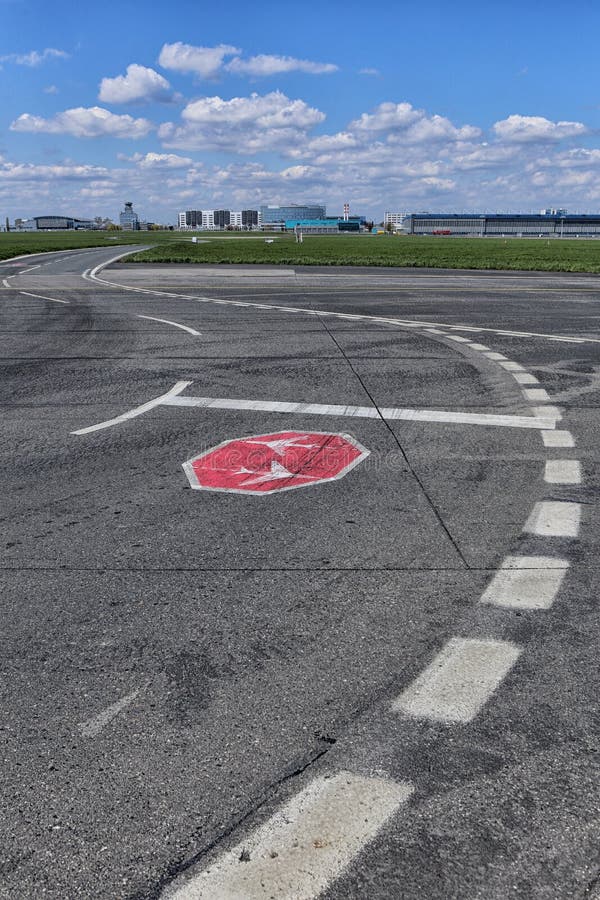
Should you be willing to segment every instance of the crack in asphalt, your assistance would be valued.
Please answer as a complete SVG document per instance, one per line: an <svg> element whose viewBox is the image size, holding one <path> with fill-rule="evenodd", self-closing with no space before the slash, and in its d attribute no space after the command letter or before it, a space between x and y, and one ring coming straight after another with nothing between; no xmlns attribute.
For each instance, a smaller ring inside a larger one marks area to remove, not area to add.
<svg viewBox="0 0 600 900"><path fill-rule="evenodd" d="M383 416L377 403L350 359L327 325L323 318L319 317L322 326L337 348L360 385L376 410L381 420L399 449L411 474L419 486L437 520L466 569L471 568L446 524L410 460L399 438L394 430Z"/></svg>

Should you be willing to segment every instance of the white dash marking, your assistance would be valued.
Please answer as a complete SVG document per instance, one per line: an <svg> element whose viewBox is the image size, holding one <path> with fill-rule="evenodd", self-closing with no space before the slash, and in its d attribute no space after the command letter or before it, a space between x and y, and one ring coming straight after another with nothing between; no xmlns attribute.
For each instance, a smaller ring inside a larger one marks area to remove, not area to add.
<svg viewBox="0 0 600 900"><path fill-rule="evenodd" d="M114 719L117 715L134 701L140 693L140 688L136 690L124 697L123 697L91 719L79 725L80 731L84 737L96 737L108 723Z"/></svg>
<svg viewBox="0 0 600 900"><path fill-rule="evenodd" d="M444 722L459 722L466 723L472 721L514 664L522 650L510 642L491 640L452 638L428 667L422 673L393 703L393 710L415 717Z"/></svg>
<svg viewBox="0 0 600 900"><path fill-rule="evenodd" d="M507 357L500 353L492 351L488 351L483 354L489 359L496 361L506 361Z"/></svg>
<svg viewBox="0 0 600 900"><path fill-rule="evenodd" d="M550 608L560 589L569 565L566 560L543 556L507 556L482 596L480 602L508 608L525 609L545 609Z"/></svg>
<svg viewBox="0 0 600 900"><path fill-rule="evenodd" d="M74 435L83 435L104 429L136 417L159 405L166 403L177 395L192 383L191 381L178 381L170 391L142 405L113 418L97 424L70 432Z"/></svg>
<svg viewBox="0 0 600 900"><path fill-rule="evenodd" d="M195 336L199 336L202 334L196 330L192 328L176 322L159 318L147 316L148 315L139 315L136 317L143 319L149 320L165 324L171 325L175 327L185 331Z"/></svg>
<svg viewBox="0 0 600 900"><path fill-rule="evenodd" d="M543 442L546 447L563 448L571 448L575 446L575 442L572 434L566 430L556 430L552 431L541 431Z"/></svg>
<svg viewBox="0 0 600 900"><path fill-rule="evenodd" d="M473 342L470 345L472 348L478 351L489 351L489 346L478 343Z"/></svg>
<svg viewBox="0 0 600 900"><path fill-rule="evenodd" d="M582 480L581 464L578 460L562 459L546 460L544 479L547 483L554 484L581 484Z"/></svg>
<svg viewBox="0 0 600 900"><path fill-rule="evenodd" d="M501 367L508 371L515 372L521 372L525 371L523 366L513 361L507 361L505 362L500 362Z"/></svg>
<svg viewBox="0 0 600 900"><path fill-rule="evenodd" d="M526 372L514 372L513 377L517 383L522 385L531 384L538 384L539 382L537 378L531 374Z"/></svg>
<svg viewBox="0 0 600 900"><path fill-rule="evenodd" d="M526 399L530 401L543 401L551 399L549 395L545 389L537 388L533 388L529 389L524 389L523 394Z"/></svg>
<svg viewBox="0 0 600 900"><path fill-rule="evenodd" d="M465 338L461 336L457 335L447 335L447 339L457 342L466 343L470 343L468 338Z"/></svg>
<svg viewBox="0 0 600 900"><path fill-rule="evenodd" d="M20 291L21 294L30 297L47 300L53 302L62 304L69 305L69 302L61 299L48 297L49 296L40 295L24 291Z"/></svg>
<svg viewBox="0 0 600 900"><path fill-rule="evenodd" d="M3 279L2 283L5 288L9 288L10 289L11 287L7 279Z"/></svg>
<svg viewBox="0 0 600 900"><path fill-rule="evenodd" d="M581 516L581 507L578 503L563 501L544 501L536 503L524 527L525 532L547 537L564 537L573 538L578 536Z"/></svg>
<svg viewBox="0 0 600 900"><path fill-rule="evenodd" d="M556 421L560 421L563 416L563 408L553 405L548 405L546 406L539 406L533 407L533 411L534 415L545 419L552 418Z"/></svg>
<svg viewBox="0 0 600 900"><path fill-rule="evenodd" d="M344 871L360 851L411 796L413 789L409 783L374 777L368 778L341 771L330 777L318 777L285 804L268 820L230 850L220 856L204 870L186 877L162 894L165 900L261 900L269 898L287 898L291 900L314 900Z"/></svg>
<svg viewBox="0 0 600 900"><path fill-rule="evenodd" d="M434 328L427 328L424 330L428 332L428 333L441 335L445 333L444 332L438 329Z"/></svg>
<svg viewBox="0 0 600 900"><path fill-rule="evenodd" d="M248 410L268 412L367 418L381 418L392 421L397 420L434 422L507 427L541 429L554 427L554 419L550 418L495 414L486 414L437 410L391 408L333 405L305 403L184 396L173 395L159 401L165 405L171 406L237 410Z"/></svg>

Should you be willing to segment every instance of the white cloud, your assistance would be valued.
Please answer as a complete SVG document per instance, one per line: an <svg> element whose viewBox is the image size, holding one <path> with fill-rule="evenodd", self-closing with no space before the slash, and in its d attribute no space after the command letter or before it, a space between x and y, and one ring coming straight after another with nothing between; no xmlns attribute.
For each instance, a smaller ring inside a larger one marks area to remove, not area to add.
<svg viewBox="0 0 600 900"><path fill-rule="evenodd" d="M382 73L376 68L370 67L366 67L359 70L359 74L367 76L378 76Z"/></svg>
<svg viewBox="0 0 600 900"><path fill-rule="evenodd" d="M267 76L296 71L311 74L328 74L338 71L338 66L331 63L322 63L285 56L260 54L246 59L237 57L230 61L225 67L227 71L237 74L255 76Z"/></svg>
<svg viewBox="0 0 600 900"><path fill-rule="evenodd" d="M292 100L278 90L265 95L253 94L247 97L235 97L227 101L218 96L200 98L188 104L182 112L183 124L165 123L159 128L159 136L167 147L204 150L219 149L242 153L258 152L262 150L291 147L306 136L307 131L324 120L324 114L299 99Z"/></svg>
<svg viewBox="0 0 600 900"><path fill-rule="evenodd" d="M30 67L37 67L47 60L55 58L58 59L65 59L69 58L69 54L65 51L54 48L46 48L42 51L33 50L25 54L18 54L14 53L2 56L0 56L0 63L7 62Z"/></svg>
<svg viewBox="0 0 600 900"><path fill-rule="evenodd" d="M179 42L171 44L164 44L159 55L159 63L163 68L185 73L193 73L203 78L213 78L217 76L222 68L225 57L237 55L242 51L231 45L222 44L215 47L199 47Z"/></svg>
<svg viewBox="0 0 600 900"><path fill-rule="evenodd" d="M117 158L122 160L136 163L143 169L155 169L159 168L176 169L187 168L193 165L194 161L188 157L183 157L176 154L165 154L150 152L145 154L137 153L129 157L118 153Z"/></svg>
<svg viewBox="0 0 600 900"><path fill-rule="evenodd" d="M523 116L515 114L495 123L492 128L499 139L506 141L519 142L556 141L566 138L584 135L589 131L583 123L567 121L553 122L541 116Z"/></svg>
<svg viewBox="0 0 600 900"><path fill-rule="evenodd" d="M55 85L49 85L43 89L44 93L51 95L55 95L59 93L59 88Z"/></svg>
<svg viewBox="0 0 600 900"><path fill-rule="evenodd" d="M169 83L164 77L154 70L134 63L127 66L126 75L120 75L113 78L104 77L100 84L98 99L103 102L108 103L148 102L152 101L163 102L172 102L175 98Z"/></svg>
<svg viewBox="0 0 600 900"><path fill-rule="evenodd" d="M140 118L136 119L128 115L117 115L101 107L82 108L67 109L51 118L45 118L24 113L11 123L10 130L19 132L65 134L80 137L90 138L103 136L136 139L146 136L155 126L146 119Z"/></svg>
<svg viewBox="0 0 600 900"><path fill-rule="evenodd" d="M416 109L408 102L395 103L391 102L383 102L371 113L364 113L357 119L350 123L348 130L360 133L375 135L385 131L391 135L400 136L402 140L416 143L437 140L468 140L481 135L480 129L473 126L456 127L447 118L437 115L429 116L422 110Z"/></svg>

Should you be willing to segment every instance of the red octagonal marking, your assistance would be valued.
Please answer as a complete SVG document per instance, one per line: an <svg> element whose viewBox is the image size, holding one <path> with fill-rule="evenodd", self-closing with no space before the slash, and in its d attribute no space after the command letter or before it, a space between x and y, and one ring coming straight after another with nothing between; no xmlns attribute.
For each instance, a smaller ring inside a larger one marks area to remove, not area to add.
<svg viewBox="0 0 600 900"><path fill-rule="evenodd" d="M183 467L193 489L256 494L265 494L309 486L343 477L346 473L369 455L369 451L348 434L286 431L228 440L185 462Z"/></svg>

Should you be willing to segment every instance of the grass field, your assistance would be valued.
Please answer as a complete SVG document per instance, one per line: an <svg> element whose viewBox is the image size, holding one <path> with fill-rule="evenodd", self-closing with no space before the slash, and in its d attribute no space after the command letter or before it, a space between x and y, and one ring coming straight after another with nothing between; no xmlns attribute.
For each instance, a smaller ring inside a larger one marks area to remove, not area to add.
<svg viewBox="0 0 600 900"><path fill-rule="evenodd" d="M145 245L176 240L181 240L181 234L174 232L141 232L133 233L121 232L111 233L100 231L88 231L75 232L63 231L61 232L19 233L15 232L5 233L0 233L0 260L9 259L15 256L42 252L94 247L108 247L119 244L136 244Z"/></svg>
<svg viewBox="0 0 600 900"><path fill-rule="evenodd" d="M459 238L372 235L350 236L308 236L302 244L296 244L293 237L285 235L274 236L273 243L266 243L264 238L255 234L240 235L235 233L204 234L198 236L200 243L192 243L191 238L176 232L111 233L101 232L59 232L34 234L0 233L0 260L20 255L46 251L93 247L107 247L127 244L153 246L128 258L127 262L233 264L363 266L384 266L582 272L600 273L600 241L591 240Z"/></svg>
<svg viewBox="0 0 600 900"><path fill-rule="evenodd" d="M271 243L240 240L234 237L227 240L193 244L188 241L174 241L128 257L127 262L157 262L223 264L320 265L343 266L384 266L589 272L600 272L600 240L495 239L365 235L361 236L309 236L299 245L291 237L285 236Z"/></svg>

